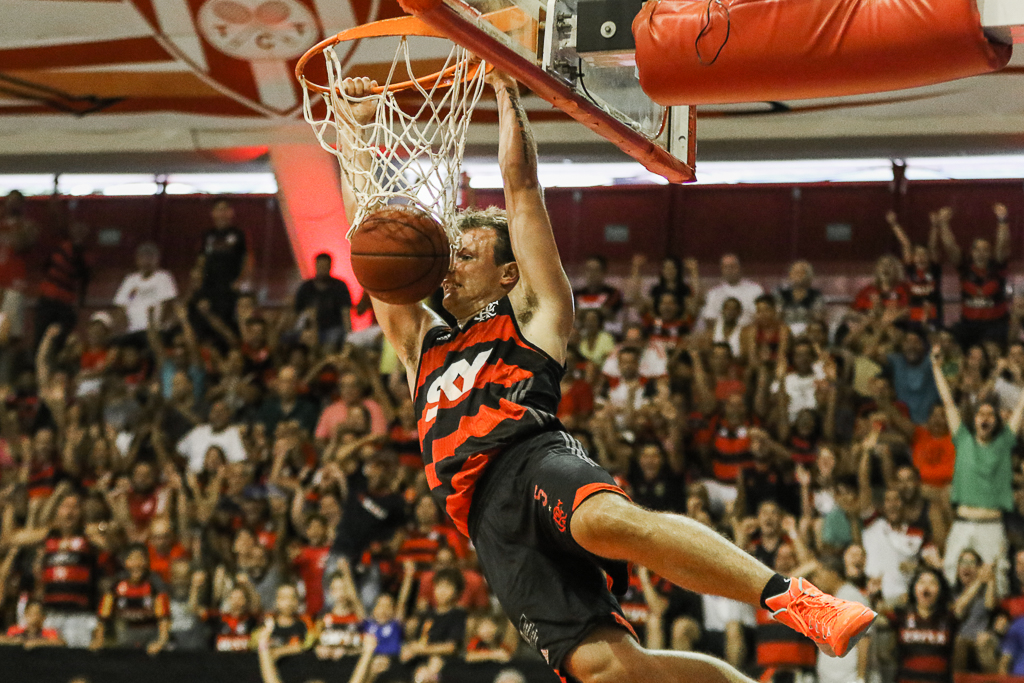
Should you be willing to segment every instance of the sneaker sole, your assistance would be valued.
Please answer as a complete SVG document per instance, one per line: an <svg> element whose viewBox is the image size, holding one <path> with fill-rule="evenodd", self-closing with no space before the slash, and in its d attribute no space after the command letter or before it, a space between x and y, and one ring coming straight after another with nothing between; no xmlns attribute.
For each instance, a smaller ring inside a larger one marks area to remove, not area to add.
<svg viewBox="0 0 1024 683"><path fill-rule="evenodd" d="M827 655L837 657L842 657L854 648L857 644L869 631L874 622L878 616L874 611L867 610L865 616L871 615L867 619L861 618L853 623L854 634L847 639L845 648L841 653L836 653L831 647L826 644L819 645L819 649Z"/></svg>

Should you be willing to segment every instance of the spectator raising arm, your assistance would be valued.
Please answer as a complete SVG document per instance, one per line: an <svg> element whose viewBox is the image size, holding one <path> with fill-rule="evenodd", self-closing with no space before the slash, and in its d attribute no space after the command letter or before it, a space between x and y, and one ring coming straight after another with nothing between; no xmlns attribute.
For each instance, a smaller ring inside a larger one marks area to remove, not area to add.
<svg viewBox="0 0 1024 683"><path fill-rule="evenodd" d="M942 350L940 344L933 345L931 356L933 373L946 415L950 433L955 434L961 425L961 416L950 387L942 368Z"/></svg>

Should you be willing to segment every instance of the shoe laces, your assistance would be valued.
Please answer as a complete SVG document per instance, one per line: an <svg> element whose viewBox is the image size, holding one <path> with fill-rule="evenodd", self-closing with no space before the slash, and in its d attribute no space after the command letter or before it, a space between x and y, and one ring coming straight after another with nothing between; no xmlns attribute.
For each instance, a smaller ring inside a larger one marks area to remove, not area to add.
<svg viewBox="0 0 1024 683"><path fill-rule="evenodd" d="M799 587L800 592L784 609L791 619L799 624L807 635L817 642L825 642L832 634L833 626L843 610L843 602L832 596L822 592L805 589L801 580Z"/></svg>

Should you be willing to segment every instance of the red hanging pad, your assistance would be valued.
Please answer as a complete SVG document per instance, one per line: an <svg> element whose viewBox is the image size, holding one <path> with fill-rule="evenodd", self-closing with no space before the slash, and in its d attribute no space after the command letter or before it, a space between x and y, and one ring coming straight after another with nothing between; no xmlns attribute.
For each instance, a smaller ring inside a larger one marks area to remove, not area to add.
<svg viewBox="0 0 1024 683"><path fill-rule="evenodd" d="M664 106L808 99L880 92L930 85L994 71L1008 64L1013 47L990 42L983 33L974 0L650 0L633 22L640 85L650 98Z"/></svg>

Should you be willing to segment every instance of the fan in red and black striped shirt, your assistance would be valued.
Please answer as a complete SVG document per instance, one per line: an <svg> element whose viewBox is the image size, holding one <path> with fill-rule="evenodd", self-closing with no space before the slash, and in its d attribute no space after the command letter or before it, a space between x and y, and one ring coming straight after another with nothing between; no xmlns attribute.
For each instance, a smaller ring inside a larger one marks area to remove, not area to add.
<svg viewBox="0 0 1024 683"><path fill-rule="evenodd" d="M965 348L987 341L994 341L1005 345L1008 336L1009 308L1007 285L1008 266L1010 248L1009 214L1005 205L997 203L992 206L997 220L997 231L994 245L989 240L980 238L973 240L967 259L962 253L948 224L942 226L942 240L950 262L957 267L960 276L961 292L962 318L956 330L959 343Z"/></svg>
<svg viewBox="0 0 1024 683"><path fill-rule="evenodd" d="M170 633L170 605L166 587L162 580L150 571L149 550L144 544L133 544L125 553L124 564L126 572L103 597L99 610L100 623L95 634L93 647L102 647L104 634L108 626L113 626L118 647L145 648L148 654L155 655L168 645Z"/></svg>
<svg viewBox="0 0 1024 683"><path fill-rule="evenodd" d="M885 615L896 636L895 646L897 666L896 683L950 683L953 679L953 661L955 637L959 624L949 608L951 595L947 582L938 570L927 568L920 571L912 583L907 607Z"/></svg>

